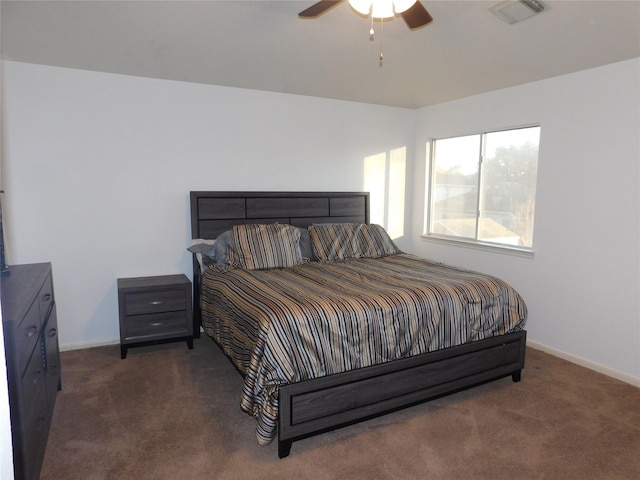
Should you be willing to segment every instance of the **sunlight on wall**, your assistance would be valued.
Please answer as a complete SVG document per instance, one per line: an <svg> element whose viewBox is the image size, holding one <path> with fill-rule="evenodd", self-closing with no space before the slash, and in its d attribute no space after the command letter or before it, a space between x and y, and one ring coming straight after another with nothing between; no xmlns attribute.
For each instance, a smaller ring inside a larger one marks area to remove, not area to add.
<svg viewBox="0 0 640 480"><path fill-rule="evenodd" d="M423 228L421 233L424 234L429 231L429 227L428 223L431 216L430 206L431 184L431 141L427 141L426 143L425 160L426 158L425 179L424 183L425 187L425 192L423 210Z"/></svg>
<svg viewBox="0 0 640 480"><path fill-rule="evenodd" d="M385 226L385 215L386 211L385 206L386 176L386 153L381 153L365 158L364 163L364 190L370 192L370 223L379 224Z"/></svg>
<svg viewBox="0 0 640 480"><path fill-rule="evenodd" d="M405 192L406 174L406 146L389 151L388 155L384 152L364 158L364 190L370 192L370 222L382 225L393 239L404 235Z"/></svg>

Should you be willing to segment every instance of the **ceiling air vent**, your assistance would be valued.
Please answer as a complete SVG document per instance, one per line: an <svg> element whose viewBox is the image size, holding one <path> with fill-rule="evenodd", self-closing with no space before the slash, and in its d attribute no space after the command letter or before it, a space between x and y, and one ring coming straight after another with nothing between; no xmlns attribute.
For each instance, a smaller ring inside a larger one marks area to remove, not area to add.
<svg viewBox="0 0 640 480"><path fill-rule="evenodd" d="M531 17L543 11L544 7L541 3L536 0L507 0L490 7L490 11L496 15L499 18L507 23L512 24L516 23Z"/></svg>

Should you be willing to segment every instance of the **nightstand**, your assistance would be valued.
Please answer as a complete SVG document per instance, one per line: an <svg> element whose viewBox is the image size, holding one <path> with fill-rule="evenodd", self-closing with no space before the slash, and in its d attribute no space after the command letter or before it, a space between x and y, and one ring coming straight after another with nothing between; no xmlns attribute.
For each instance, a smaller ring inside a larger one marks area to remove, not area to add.
<svg viewBox="0 0 640 480"><path fill-rule="evenodd" d="M161 341L186 341L189 349L193 349L192 292L192 286L190 280L183 274L173 275L127 278L121 278L117 279L118 291L120 332L121 359L126 358L128 348Z"/></svg>

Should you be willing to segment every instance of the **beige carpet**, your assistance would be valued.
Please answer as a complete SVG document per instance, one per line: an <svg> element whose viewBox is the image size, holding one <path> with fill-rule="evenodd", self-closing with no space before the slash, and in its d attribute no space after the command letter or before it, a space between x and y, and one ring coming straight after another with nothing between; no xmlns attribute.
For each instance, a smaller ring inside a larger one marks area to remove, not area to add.
<svg viewBox="0 0 640 480"><path fill-rule="evenodd" d="M121 360L118 346L62 352L62 391L58 393L41 479L130 479L279 479L577 479L640 479L640 389L529 348L521 382L515 384L509 378L295 443L289 457L278 460L276 443L261 448L254 438L255 421L238 408L242 378L209 338L196 339L194 350L187 350L185 342L131 349L126 360Z"/></svg>

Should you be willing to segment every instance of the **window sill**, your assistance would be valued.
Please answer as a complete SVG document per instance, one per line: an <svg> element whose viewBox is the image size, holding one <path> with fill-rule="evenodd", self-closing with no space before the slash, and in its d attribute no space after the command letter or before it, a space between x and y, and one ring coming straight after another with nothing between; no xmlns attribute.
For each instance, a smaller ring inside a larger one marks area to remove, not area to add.
<svg viewBox="0 0 640 480"><path fill-rule="evenodd" d="M463 239L423 234L425 235L421 235L421 240L426 242L466 248L471 248L496 253L517 256L527 258L534 258L534 251L530 249L519 247L500 245L468 239Z"/></svg>

